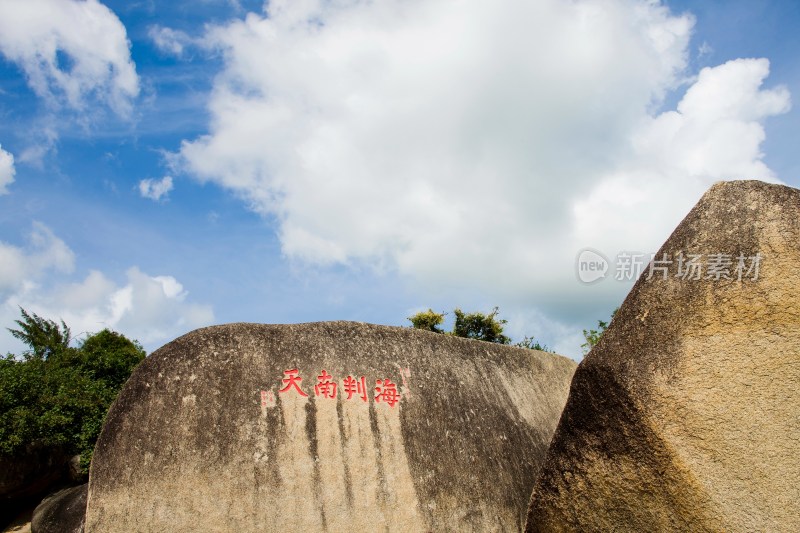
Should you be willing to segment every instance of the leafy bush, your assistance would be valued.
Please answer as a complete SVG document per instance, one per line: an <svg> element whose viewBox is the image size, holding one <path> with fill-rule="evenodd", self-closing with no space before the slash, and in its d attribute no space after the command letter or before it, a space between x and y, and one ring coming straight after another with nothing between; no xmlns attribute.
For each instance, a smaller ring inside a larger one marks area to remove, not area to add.
<svg viewBox="0 0 800 533"><path fill-rule="evenodd" d="M443 323L444 319L445 313L437 313L429 309L426 311L420 312L407 319L412 322L412 328L419 329L440 333L444 332L438 326Z"/></svg>
<svg viewBox="0 0 800 533"><path fill-rule="evenodd" d="M70 347L70 330L63 321L59 324L22 310L22 320L15 321L20 329L9 331L28 345L30 349L22 353L20 358L10 354L0 359L0 454L11 456L18 455L33 447L47 447L61 450L69 454L80 454L83 472L87 472L94 446L103 424L108 409L135 366L145 357L145 352L138 343L107 329L88 337L76 347Z"/></svg>
<svg viewBox="0 0 800 533"><path fill-rule="evenodd" d="M509 344L511 339L503 334L503 326L508 322L504 319L498 319L497 316L499 310L496 306L488 315L479 312L469 313L465 313L458 309L454 310L455 318L455 322L453 330L453 334L457 336L481 340L501 344Z"/></svg>
<svg viewBox="0 0 800 533"><path fill-rule="evenodd" d="M554 353L548 346L540 343L535 337L531 337L525 336L522 341L517 342L514 346L535 350Z"/></svg>
<svg viewBox="0 0 800 533"><path fill-rule="evenodd" d="M501 344L509 344L512 340L502 333L507 320L497 318L499 311L496 306L489 314L477 312L465 313L458 308L454 310L455 321L451 335ZM426 330L441 333L445 333L439 326L444 320L445 313L436 313L430 309L419 313L407 319L412 323L413 328ZM521 344L517 346L530 347Z"/></svg>

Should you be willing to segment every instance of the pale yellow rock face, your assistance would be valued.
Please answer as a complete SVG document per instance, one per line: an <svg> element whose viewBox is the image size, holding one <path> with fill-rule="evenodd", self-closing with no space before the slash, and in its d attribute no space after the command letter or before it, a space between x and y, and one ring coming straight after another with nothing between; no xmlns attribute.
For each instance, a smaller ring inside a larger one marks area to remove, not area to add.
<svg viewBox="0 0 800 533"><path fill-rule="evenodd" d="M112 407L95 451L90 479L86 532L337 532L518 531L523 529L529 495L566 399L575 362L556 355L401 328L346 322L291 325L232 324L197 330L157 350L138 367ZM384 394L387 378L395 385L400 399L392 405ZM321 386L325 382L336 383L336 393ZM289 369L299 380L292 386Z"/></svg>
<svg viewBox="0 0 800 533"><path fill-rule="evenodd" d="M569 399L532 496L527 531L800 531L800 190L749 181L718 183L709 190L658 252L656 258L673 258L680 254L732 254L731 279L680 279L676 264L670 265L667 278L659 271L641 276L600 341L576 371ZM735 270L739 253L746 257L761 256L758 276L738 276Z"/></svg>

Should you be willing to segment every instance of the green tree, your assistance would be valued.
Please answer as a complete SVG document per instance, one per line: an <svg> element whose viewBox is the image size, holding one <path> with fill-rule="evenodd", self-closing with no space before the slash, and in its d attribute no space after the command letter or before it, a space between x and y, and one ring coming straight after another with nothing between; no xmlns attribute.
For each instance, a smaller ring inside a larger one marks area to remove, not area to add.
<svg viewBox="0 0 800 533"><path fill-rule="evenodd" d="M111 388L118 389L125 383L133 370L145 356L145 352L138 342L129 340L122 334L105 329L86 338L82 343L78 351L80 355L80 365L93 380L102 382Z"/></svg>
<svg viewBox="0 0 800 533"><path fill-rule="evenodd" d="M445 313L436 313L429 308L428 310L417 313L411 317L406 318L412 323L412 328L419 329L440 333L444 333L442 329L437 326L441 325L444 321Z"/></svg>
<svg viewBox="0 0 800 533"><path fill-rule="evenodd" d="M70 341L70 330L62 320L60 325L51 320L44 319L34 313L28 314L24 309L20 308L22 319L14 321L21 329L17 330L8 328L11 334L16 338L22 341L31 348L22 355L27 359L44 359L68 349Z"/></svg>
<svg viewBox="0 0 800 533"><path fill-rule="evenodd" d="M501 344L509 344L511 339L503 334L503 329L508 320L496 318L500 310L496 306L489 315L478 312L465 313L458 308L454 310L455 321L452 333L457 336Z"/></svg>
<svg viewBox="0 0 800 533"><path fill-rule="evenodd" d="M83 470L87 472L93 449L109 407L134 368L146 355L139 344L107 329L88 337L76 347L69 346L69 330L63 321L59 324L22 310L22 319L16 322L21 329L10 331L30 346L19 359L10 354L0 360L0 454L15 456L34 446L57 449L69 454L80 454Z"/></svg>
<svg viewBox="0 0 800 533"><path fill-rule="evenodd" d="M439 327L444 321L445 313L437 313L429 309L407 318L415 329L419 329L502 344L511 344L511 339L502 333L507 320L498 318L499 308L495 306L489 314L477 312L471 313L465 313L460 309L454 309L455 321L452 332L445 332ZM518 347L554 353L549 347L541 343L532 336L526 336L514 345Z"/></svg>
<svg viewBox="0 0 800 533"><path fill-rule="evenodd" d="M447 334L502 344L509 344L511 339L503 334L503 328L507 321L497 317L499 311L496 306L489 315L478 312L465 313L458 308L454 310L455 319L453 330ZM445 313L437 313L430 309L420 312L408 318L413 328L442 333L446 333L439 327L444 321Z"/></svg>
<svg viewBox="0 0 800 533"><path fill-rule="evenodd" d="M532 336L530 337L526 336L520 341L516 343L515 342L515 346L535 350L554 353L547 345L542 344Z"/></svg>
<svg viewBox="0 0 800 533"><path fill-rule="evenodd" d="M587 355L591 350L599 341L601 337L606 330L609 324L619 309L617 307L612 313L608 322L600 320L599 319L597 329L583 330L583 334L586 342L581 345L583 349L583 354Z"/></svg>

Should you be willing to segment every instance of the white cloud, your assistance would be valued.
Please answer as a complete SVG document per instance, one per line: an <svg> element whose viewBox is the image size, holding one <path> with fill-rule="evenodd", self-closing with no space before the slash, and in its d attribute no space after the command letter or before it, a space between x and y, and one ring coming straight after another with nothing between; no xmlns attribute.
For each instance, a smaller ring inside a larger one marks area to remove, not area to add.
<svg viewBox="0 0 800 533"><path fill-rule="evenodd" d="M26 247L17 247L0 241L0 298L6 299L12 293L29 286L41 277L44 272L51 271L64 274L68 274L73 271L75 258L73 253L63 241L54 235L50 229L38 222L34 222Z"/></svg>
<svg viewBox="0 0 800 533"><path fill-rule="evenodd" d="M173 188L173 181L171 176L164 176L161 180L147 179L141 180L138 185L139 191L142 197L158 201L166 197Z"/></svg>
<svg viewBox="0 0 800 533"><path fill-rule="evenodd" d="M31 126L31 130L28 134L30 144L19 154L18 162L36 167L40 169L44 169L44 158L49 154L57 152L58 133L60 118L53 114L47 114L40 117Z"/></svg>
<svg viewBox="0 0 800 533"><path fill-rule="evenodd" d="M641 126L632 131L631 154L623 166L601 177L588 196L574 203L575 233L587 241L609 249L616 244L618 252L624 243L641 251L653 252L707 188L716 181L732 179L758 179L770 182L779 181L763 161L760 146L765 137L763 123L766 118L790 110L790 95L784 87L766 90L760 87L770 71L767 59L737 59L716 67L703 69L674 111L668 111L653 117L645 117Z"/></svg>
<svg viewBox="0 0 800 533"><path fill-rule="evenodd" d="M58 316L71 326L74 332L93 332L106 327L119 331L149 346L155 346L189 330L214 323L212 306L187 302L188 293L173 276L151 276L132 266L126 273L126 283L118 285L99 272L93 271L82 281L63 285L51 295L42 295L35 301L30 301L31 309L43 309L42 316Z"/></svg>
<svg viewBox="0 0 800 533"><path fill-rule="evenodd" d="M193 39L183 31L155 25L148 28L148 35L158 50L165 54L177 57L183 56L185 49L194 44Z"/></svg>
<svg viewBox="0 0 800 533"><path fill-rule="evenodd" d="M213 323L214 316L211 306L192 302L182 284L172 276L150 276L134 266L128 269L123 283L117 283L99 271L93 270L82 280L73 281L69 275L74 269L74 253L44 225L36 223L25 248L0 242L0 322L8 328L19 316L19 306L50 319L63 319L75 335L97 331L108 327L140 341L148 348L152 349L180 334L195 328ZM0 352L18 352L21 346L3 328L0 332Z"/></svg>
<svg viewBox="0 0 800 533"><path fill-rule="evenodd" d="M12 154L2 149L2 145L0 145L0 195L8 193L7 186L13 183L15 174L14 159Z"/></svg>
<svg viewBox="0 0 800 533"><path fill-rule="evenodd" d="M131 58L125 27L109 8L95 0L0 0L0 52L23 69L33 90L52 105L65 105L77 111L86 111L88 96L105 103L121 116L129 116L131 109L131 101L139 94L139 81Z"/></svg>
<svg viewBox="0 0 800 533"><path fill-rule="evenodd" d="M209 134L183 143L180 154L186 170L200 181L211 181L241 196L254 211L277 218L283 251L291 258L318 263L366 264L392 269L421 286L469 288L508 310L534 307L550 320L568 320L588 311L587 300L602 302L610 312L630 287L613 281L588 288L577 283L572 266L578 249L589 245L611 254L624 250L654 251L713 180L741 178L777 179L762 161L763 120L789 108L788 91L760 87L769 70L767 60L742 59L704 70L691 83L677 110L656 113L665 95L687 81L687 53L693 21L690 15L675 16L657 1L581 0L575 2L506 0L496 2L429 0L338 2L281 0L268 3L269 14L254 15L208 30L205 43L222 51L225 67L216 79L209 106Z"/></svg>

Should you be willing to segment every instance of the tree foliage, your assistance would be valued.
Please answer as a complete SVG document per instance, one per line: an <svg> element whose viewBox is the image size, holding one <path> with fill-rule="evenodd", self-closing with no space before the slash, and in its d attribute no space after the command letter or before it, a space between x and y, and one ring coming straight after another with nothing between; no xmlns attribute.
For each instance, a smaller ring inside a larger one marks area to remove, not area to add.
<svg viewBox="0 0 800 533"><path fill-rule="evenodd" d="M454 310L455 321L452 331L447 334L501 344L511 344L511 339L503 333L506 320L498 318L499 310L496 306L490 313L486 314L478 312L466 313L458 308ZM414 328L441 333L446 333L439 327L444 321L445 313L438 313L429 309L418 313L408 318ZM544 351L550 351L548 347L539 343L533 336L527 337L518 342L514 346Z"/></svg>
<svg viewBox="0 0 800 533"><path fill-rule="evenodd" d="M453 334L457 336L501 344L509 344L511 339L502 333L507 320L497 318L499 311L498 307L495 307L490 314L484 314L479 312L465 313L458 308L454 309L455 321L453 329Z"/></svg>
<svg viewBox="0 0 800 533"><path fill-rule="evenodd" d="M516 343L515 346L535 350L547 352L553 352L547 345L542 344L532 336L531 337L525 336L522 340Z"/></svg>
<svg viewBox="0 0 800 533"><path fill-rule="evenodd" d="M146 355L140 344L107 329L88 337L76 347L69 346L70 336L69 329L63 321L59 324L22 310L22 319L15 321L20 329L10 330L14 336L26 342L29 348L19 359L10 354L0 360L0 454L15 456L32 447L47 447L81 455L81 466L87 471L94 446L109 407L134 368Z"/></svg>
<svg viewBox="0 0 800 533"><path fill-rule="evenodd" d="M599 341L602 335L606 330L609 324L619 309L617 307L612 313L608 322L600 320L599 319L597 329L582 330L586 342L581 345L584 355L587 355L591 350Z"/></svg>
<svg viewBox="0 0 800 533"><path fill-rule="evenodd" d="M445 313L436 313L431 309L427 309L429 310L420 312L407 319L411 322L413 328L441 333L444 331L439 327L444 321Z"/></svg>
<svg viewBox="0 0 800 533"><path fill-rule="evenodd" d="M28 314L25 310L21 309L22 320L14 321L21 328L18 330L8 328L11 333L16 338L28 345L31 349L23 354L26 359L46 359L53 354L61 352L68 348L70 340L70 330L62 320L60 325L51 320L44 319L35 314Z"/></svg>

